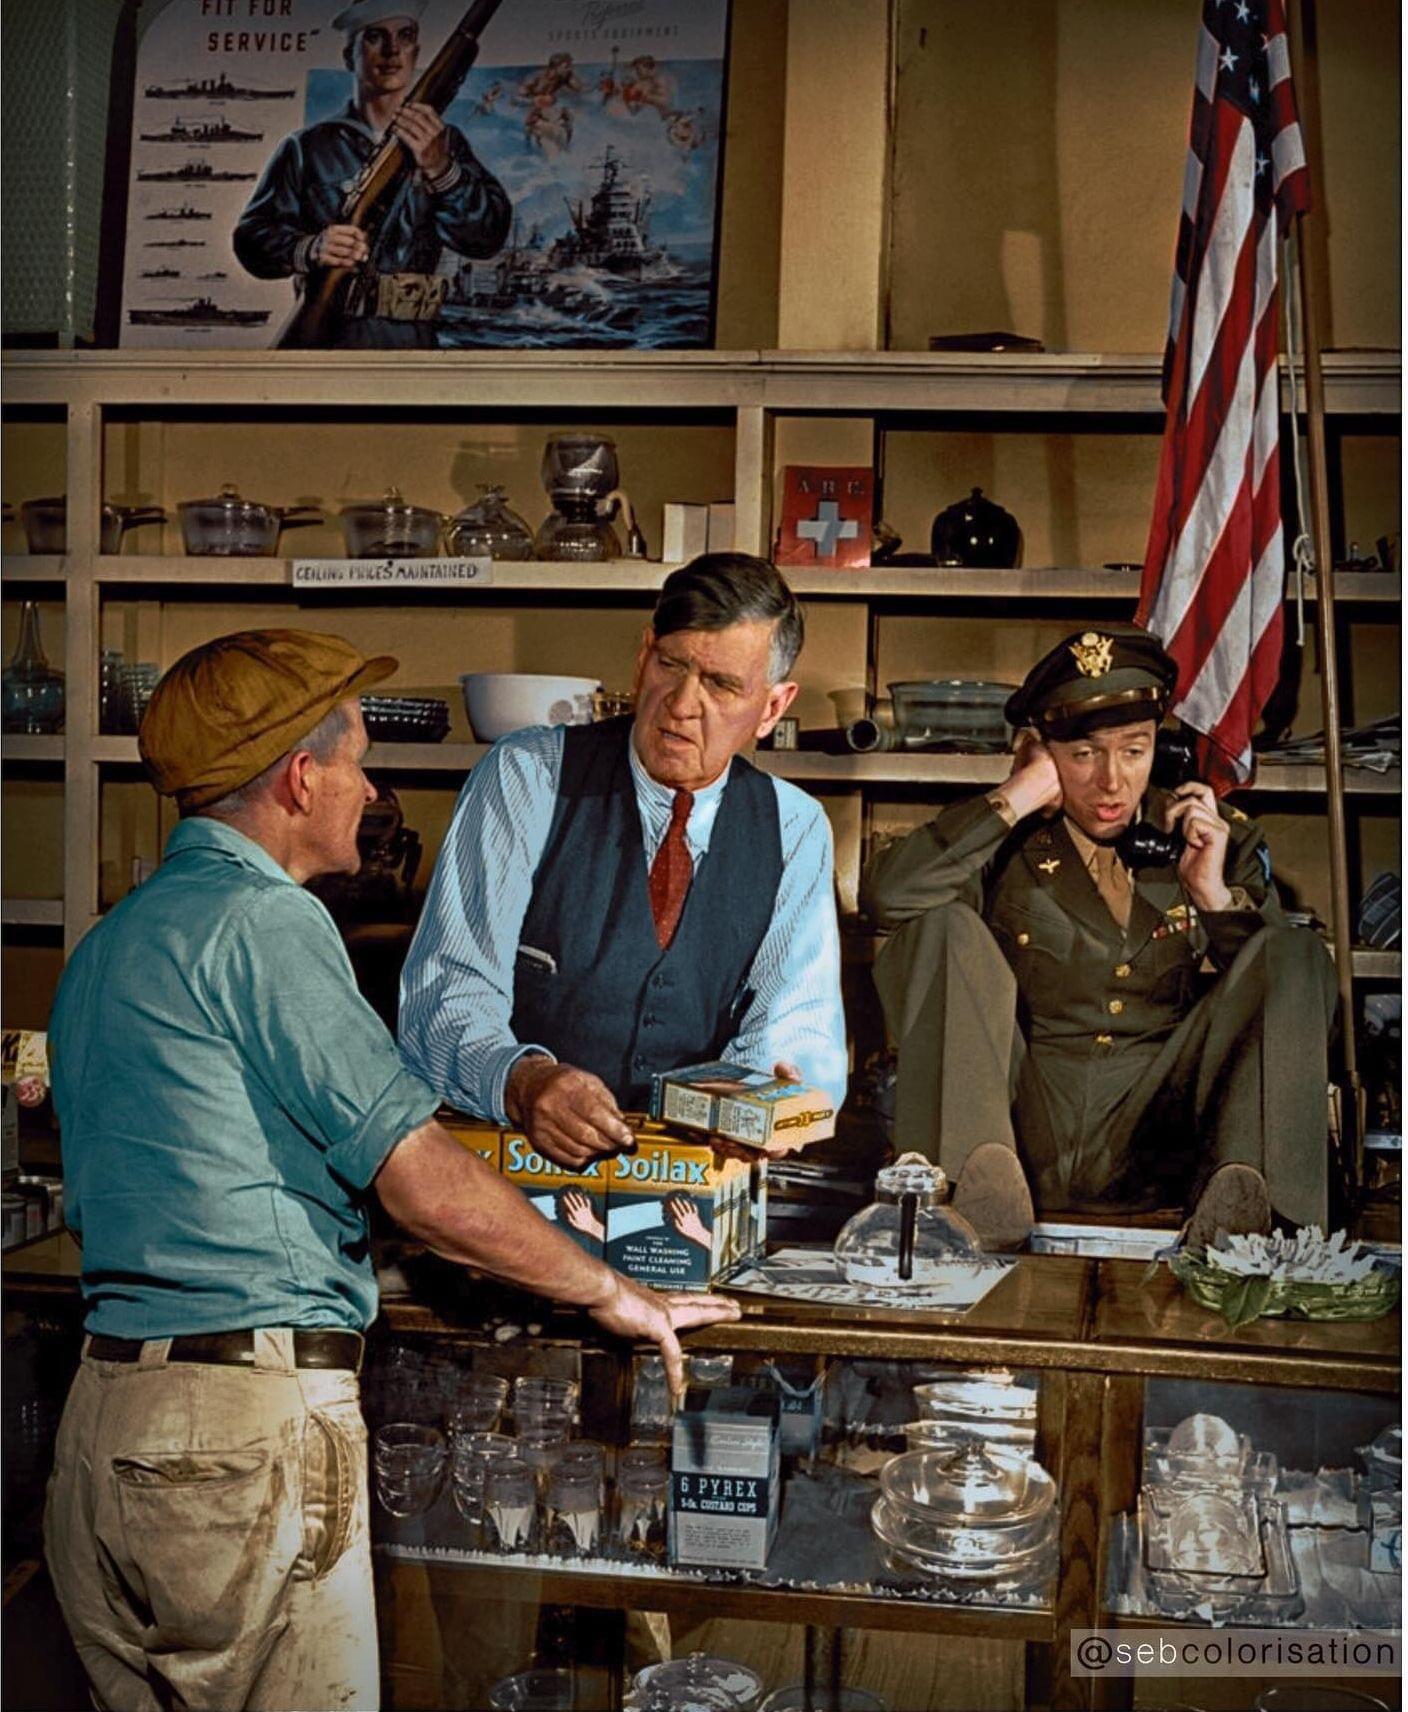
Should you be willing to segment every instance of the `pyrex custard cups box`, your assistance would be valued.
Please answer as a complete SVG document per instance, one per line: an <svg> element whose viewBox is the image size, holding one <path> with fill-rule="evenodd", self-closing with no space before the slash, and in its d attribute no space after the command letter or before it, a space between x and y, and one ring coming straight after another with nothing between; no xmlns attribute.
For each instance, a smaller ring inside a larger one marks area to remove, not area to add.
<svg viewBox="0 0 1408 1712"><path fill-rule="evenodd" d="M678 1565L764 1570L776 1534L780 1485L779 1406L777 1396L739 1386L690 1389L674 1421L672 1432L670 1532L672 1562Z"/></svg>
<svg viewBox="0 0 1408 1712"><path fill-rule="evenodd" d="M535 1150L526 1136L513 1131L503 1131L502 1144L501 1175L521 1189L536 1209L595 1257L602 1258L605 1249L607 1197L607 1169L611 1161L599 1158L580 1168L562 1167Z"/></svg>
<svg viewBox="0 0 1408 1712"><path fill-rule="evenodd" d="M765 1148L774 1143L802 1146L831 1137L835 1131L835 1107L830 1097L820 1090L726 1062L718 1061L659 1074L652 1078L651 1116L691 1129L708 1131L750 1146Z"/></svg>
<svg viewBox="0 0 1408 1712"><path fill-rule="evenodd" d="M639 1130L636 1150L609 1159L606 1258L613 1267L637 1281L666 1289L707 1289L714 1277L758 1244L756 1176L765 1168L759 1163L719 1156L708 1144L669 1135L654 1125Z"/></svg>

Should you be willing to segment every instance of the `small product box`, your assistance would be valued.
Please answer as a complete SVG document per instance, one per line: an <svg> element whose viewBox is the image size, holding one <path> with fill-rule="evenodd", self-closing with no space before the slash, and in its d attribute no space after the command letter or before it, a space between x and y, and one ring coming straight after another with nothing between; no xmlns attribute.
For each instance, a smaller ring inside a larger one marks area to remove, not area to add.
<svg viewBox="0 0 1408 1712"><path fill-rule="evenodd" d="M523 1191L537 1210L594 1257L601 1258L605 1252L608 1160L598 1159L579 1169L560 1166L535 1150L525 1135L514 1131L503 1131L501 1175Z"/></svg>
<svg viewBox="0 0 1408 1712"><path fill-rule="evenodd" d="M663 508L662 560L667 563L683 563L709 550L710 507L706 504L666 502Z"/></svg>
<svg viewBox="0 0 1408 1712"><path fill-rule="evenodd" d="M676 1565L764 1570L777 1529L780 1489L779 1408L777 1396L743 1387L690 1388L673 1425L670 1524L671 1559Z"/></svg>
<svg viewBox="0 0 1408 1712"><path fill-rule="evenodd" d="M609 1159L606 1258L610 1265L637 1281L667 1289L705 1289L731 1261L745 1237L750 1167L746 1161L718 1156L707 1142L690 1140L647 1129L639 1132L636 1150Z"/></svg>
<svg viewBox="0 0 1408 1712"><path fill-rule="evenodd" d="M774 1142L802 1146L831 1137L835 1131L835 1109L830 1097L820 1090L770 1076L764 1072L720 1061L676 1070L652 1078L651 1116L689 1128L709 1131L761 1149Z"/></svg>
<svg viewBox="0 0 1408 1712"><path fill-rule="evenodd" d="M442 1107L436 1114L436 1121L442 1125L461 1146L483 1158L496 1172L500 1169L502 1146L502 1133L499 1127L471 1117L447 1107Z"/></svg>

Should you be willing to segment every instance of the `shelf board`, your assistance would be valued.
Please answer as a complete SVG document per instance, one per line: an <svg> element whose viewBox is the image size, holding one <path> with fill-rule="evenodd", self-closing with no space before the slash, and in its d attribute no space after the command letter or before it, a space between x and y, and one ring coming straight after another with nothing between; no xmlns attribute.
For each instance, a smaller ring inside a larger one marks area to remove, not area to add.
<svg viewBox="0 0 1408 1712"><path fill-rule="evenodd" d="M0 580L6 583L62 582L67 578L67 561L63 555L5 554L0 564Z"/></svg>
<svg viewBox="0 0 1408 1712"><path fill-rule="evenodd" d="M1100 567L1034 567L995 569L882 565L851 570L784 567L791 589L802 598L848 600L977 599L1003 601L1136 601L1141 573ZM321 591L292 588L290 558L131 554L100 556L96 561L95 581L106 587L174 585L188 589L251 587L283 588L303 599ZM505 593L606 594L655 594L678 563L623 559L596 564L571 565L558 562L496 563L490 580L471 589L420 590L457 601ZM1340 572L1333 581L1337 604L1399 604L1402 581L1397 573ZM66 580L66 559L16 556L5 559L5 578L11 581ZM382 592L390 600L408 591L389 586ZM1305 592L1310 603L1319 597L1312 581ZM325 590L328 599L352 591Z"/></svg>
<svg viewBox="0 0 1408 1712"><path fill-rule="evenodd" d="M961 784L975 786L995 784L1007 776L1011 760L1005 755L974 755L915 752L839 755L805 751L760 751L754 759L763 771L804 784ZM1278 765L1267 762L1260 765L1255 783L1237 794L1277 791L1304 794L1325 792L1325 768L1311 765ZM1400 795L1402 777L1397 770L1381 775L1365 769L1346 769L1346 795Z"/></svg>
<svg viewBox="0 0 1408 1712"><path fill-rule="evenodd" d="M581 1606L602 1609L645 1609L696 1615L705 1604L712 1616L842 1627L988 1636L1015 1641L1050 1642L1054 1635L1054 1617L1049 1609L944 1604L936 1600L854 1592L832 1592L817 1587L772 1587L745 1582L724 1583L665 1569L653 1573L580 1570L551 1566L536 1558L523 1566L470 1553L458 1554L379 1542L374 1549L392 1561L412 1562L454 1578L457 1593L465 1597Z"/></svg>
<svg viewBox="0 0 1408 1712"><path fill-rule="evenodd" d="M0 738L0 762L35 762L62 763L65 755L65 739L63 735L43 735L7 734Z"/></svg>
<svg viewBox="0 0 1408 1712"><path fill-rule="evenodd" d="M1007 776L1010 759L1005 755L904 753L836 755L807 751L759 751L753 758L761 770L803 785L931 784L981 786L997 783ZM474 743L378 743L371 746L365 764L369 769L466 773L483 757L489 745ZM1305 794L1324 793L1324 768L1316 766L1279 766L1263 762L1256 783L1240 794L1274 791ZM1398 796L1401 792L1401 773L1378 774L1354 768L1346 773L1348 795ZM95 763L135 764L140 760L135 737L103 736L92 741L88 754ZM62 743L61 739L12 740L33 743Z"/></svg>
<svg viewBox="0 0 1408 1712"><path fill-rule="evenodd" d="M59 928L63 927L63 901L56 899L17 899L7 898L0 902L0 923L6 926Z"/></svg>
<svg viewBox="0 0 1408 1712"><path fill-rule="evenodd" d="M424 771L466 773L487 753L489 745L476 743L408 743L383 742L371 744L363 764L365 769L371 771Z"/></svg>
<svg viewBox="0 0 1408 1712"><path fill-rule="evenodd" d="M1369 947L1355 947L1351 954L1351 965L1354 976L1366 979L1402 979L1402 954L1400 950L1385 950Z"/></svg>
<svg viewBox="0 0 1408 1712"><path fill-rule="evenodd" d="M388 600L402 599L409 593L427 594L462 604L478 599L484 593L543 592L597 594L655 594L677 564L645 560L625 559L580 565L543 561L495 563L491 579L473 587L416 590L389 585L378 591ZM97 562L96 580L111 587L125 584L178 585L195 589L246 586L281 587L301 599L317 594L331 600L353 594L363 598L369 591L333 587L326 590L293 587L289 557L135 556L102 556Z"/></svg>
<svg viewBox="0 0 1408 1712"><path fill-rule="evenodd" d="M467 398L481 409L725 410L750 406L780 411L896 414L940 411L1137 413L1160 420L1160 353L989 353L744 351L636 352L439 351L435 352L134 351L114 352L13 352L5 357L3 397L11 405L56 403L145 405L180 411L217 404L282 409L309 404L354 408L451 409L463 419ZM1397 351L1324 353L1325 407L1333 414L1397 414L1401 408L1401 356Z"/></svg>

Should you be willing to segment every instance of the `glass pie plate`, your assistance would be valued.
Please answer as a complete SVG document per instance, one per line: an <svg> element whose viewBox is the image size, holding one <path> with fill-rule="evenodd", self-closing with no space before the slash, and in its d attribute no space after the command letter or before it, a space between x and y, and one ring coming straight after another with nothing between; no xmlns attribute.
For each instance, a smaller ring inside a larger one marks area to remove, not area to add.
<svg viewBox="0 0 1408 1712"><path fill-rule="evenodd" d="M871 1524L884 1560L890 1568L917 1570L927 1575L996 1593L1039 1588L1054 1574L1057 1561L1057 1532L1054 1512L1048 1513L1022 1550L1007 1550L997 1557L979 1532L956 1530L937 1530L896 1508L881 1495L872 1506Z"/></svg>

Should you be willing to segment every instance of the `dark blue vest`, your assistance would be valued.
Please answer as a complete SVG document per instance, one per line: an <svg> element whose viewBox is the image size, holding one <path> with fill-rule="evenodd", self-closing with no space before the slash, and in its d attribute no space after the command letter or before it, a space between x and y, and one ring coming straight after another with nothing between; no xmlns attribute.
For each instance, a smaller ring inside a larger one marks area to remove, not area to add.
<svg viewBox="0 0 1408 1712"><path fill-rule="evenodd" d="M647 869L628 749L632 722L627 718L565 729L561 778L549 837L537 869L516 962L512 1030L517 1039L543 1043L563 1061L599 1075L626 1111L646 1109L652 1074L716 1058L735 1033L754 996L746 981L771 918L783 867L777 795L772 782L744 760L734 758L705 857L696 870L673 941L660 951L649 902Z"/></svg>

